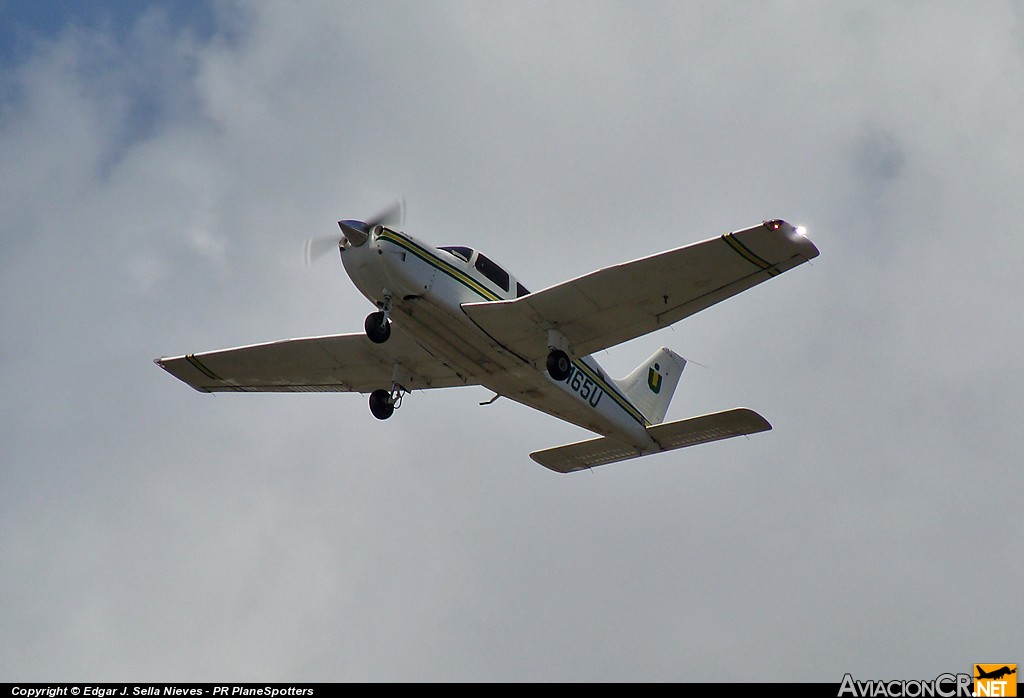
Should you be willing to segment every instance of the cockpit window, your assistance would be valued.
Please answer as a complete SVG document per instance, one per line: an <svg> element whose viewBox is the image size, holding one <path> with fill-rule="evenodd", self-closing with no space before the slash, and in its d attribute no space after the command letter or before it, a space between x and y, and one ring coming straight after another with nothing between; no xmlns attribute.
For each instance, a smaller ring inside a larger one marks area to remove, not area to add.
<svg viewBox="0 0 1024 698"><path fill-rule="evenodd" d="M476 269L478 270L499 287L507 292L509 289L510 278L509 274L495 263L482 254L478 253L475 265Z"/></svg>
<svg viewBox="0 0 1024 698"><path fill-rule="evenodd" d="M457 257L466 262L469 262L473 254L473 250L467 247L459 246L444 246L439 248Z"/></svg>
<svg viewBox="0 0 1024 698"><path fill-rule="evenodd" d="M524 287L522 283L517 282L517 298L524 296L529 294L531 292L525 287Z"/></svg>

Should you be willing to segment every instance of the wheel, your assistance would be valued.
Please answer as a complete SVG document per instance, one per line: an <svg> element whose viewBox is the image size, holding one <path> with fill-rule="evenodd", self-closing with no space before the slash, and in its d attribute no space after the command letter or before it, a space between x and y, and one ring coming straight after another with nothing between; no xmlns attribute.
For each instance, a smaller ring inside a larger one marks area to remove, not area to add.
<svg viewBox="0 0 1024 698"><path fill-rule="evenodd" d="M390 321L385 319L383 311L378 311L367 316L364 325L364 329L367 336L372 342L381 344L387 341L391 333L391 328Z"/></svg>
<svg viewBox="0 0 1024 698"><path fill-rule="evenodd" d="M395 410L395 406L391 403L389 390L380 389L372 392L369 398L369 404L370 410L374 417L380 420L385 420L392 416Z"/></svg>
<svg viewBox="0 0 1024 698"><path fill-rule="evenodd" d="M569 377L572 367L571 362L568 356L564 351L558 350L552 350L547 359L546 366L550 376L557 381L564 381Z"/></svg>

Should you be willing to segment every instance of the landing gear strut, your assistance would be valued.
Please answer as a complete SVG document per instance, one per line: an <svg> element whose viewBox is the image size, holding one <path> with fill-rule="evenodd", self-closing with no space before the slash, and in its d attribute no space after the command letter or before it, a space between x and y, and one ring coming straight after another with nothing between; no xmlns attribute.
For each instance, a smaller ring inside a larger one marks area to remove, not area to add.
<svg viewBox="0 0 1024 698"><path fill-rule="evenodd" d="M548 372L552 379L559 381L565 381L569 376L572 369L572 365L568 355L563 351L558 349L554 349L549 353L546 364Z"/></svg>

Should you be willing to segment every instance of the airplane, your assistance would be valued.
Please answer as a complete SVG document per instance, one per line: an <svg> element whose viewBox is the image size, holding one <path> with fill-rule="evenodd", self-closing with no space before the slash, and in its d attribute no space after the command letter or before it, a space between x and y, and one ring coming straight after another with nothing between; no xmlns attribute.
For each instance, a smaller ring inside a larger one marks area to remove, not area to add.
<svg viewBox="0 0 1024 698"><path fill-rule="evenodd" d="M1010 666L1006 665L998 669L988 672L984 671L977 665L975 665L978 673L974 678L983 679L990 679L997 680L1009 675L1016 673L1016 667L1012 668Z"/></svg>
<svg viewBox="0 0 1024 698"><path fill-rule="evenodd" d="M308 337L156 359L155 363L199 392L368 392L370 412L379 420L389 419L407 394L420 390L478 385L495 393L487 405L502 396L596 433L595 438L530 453L532 460L554 471L565 473L771 429L771 424L754 410L739 408L665 423L663 419L687 361L664 346L621 380L610 378L593 357L595 353L668 326L810 260L820 254L803 229L776 219L650 256L604 268L532 293L513 275L481 251L461 245L435 247L400 230L404 207L397 204L366 220L340 220L341 234L307 244L307 259L338 250L344 268L354 285L377 309L366 317L362 333Z"/></svg>

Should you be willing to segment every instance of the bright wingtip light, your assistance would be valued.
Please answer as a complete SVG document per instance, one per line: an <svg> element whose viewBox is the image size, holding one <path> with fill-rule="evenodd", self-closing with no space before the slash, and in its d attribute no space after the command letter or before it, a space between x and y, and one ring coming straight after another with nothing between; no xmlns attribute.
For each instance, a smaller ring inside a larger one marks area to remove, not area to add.
<svg viewBox="0 0 1024 698"><path fill-rule="evenodd" d="M806 237L807 233L806 227L802 226L796 226L795 229L795 233L799 236Z"/></svg>

